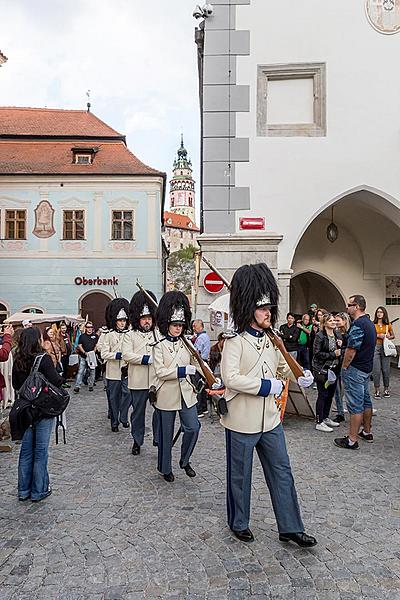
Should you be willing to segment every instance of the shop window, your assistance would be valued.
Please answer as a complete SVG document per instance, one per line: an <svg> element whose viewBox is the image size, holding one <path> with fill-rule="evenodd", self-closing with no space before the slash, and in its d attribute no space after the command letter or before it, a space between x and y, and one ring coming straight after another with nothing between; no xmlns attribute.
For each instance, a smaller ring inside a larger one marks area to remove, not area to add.
<svg viewBox="0 0 400 600"><path fill-rule="evenodd" d="M5 238L9 240L22 240L26 239L26 210L5 210Z"/></svg>
<svg viewBox="0 0 400 600"><path fill-rule="evenodd" d="M326 63L302 63L296 64L259 65L257 76L257 136L277 136L284 137L301 136L314 137L326 135Z"/></svg>
<svg viewBox="0 0 400 600"><path fill-rule="evenodd" d="M63 213L63 240L85 240L85 235L84 210L64 210Z"/></svg>
<svg viewBox="0 0 400 600"><path fill-rule="evenodd" d="M132 210L126 211L112 211L112 240L133 240L134 238L133 232L134 222L134 216Z"/></svg>

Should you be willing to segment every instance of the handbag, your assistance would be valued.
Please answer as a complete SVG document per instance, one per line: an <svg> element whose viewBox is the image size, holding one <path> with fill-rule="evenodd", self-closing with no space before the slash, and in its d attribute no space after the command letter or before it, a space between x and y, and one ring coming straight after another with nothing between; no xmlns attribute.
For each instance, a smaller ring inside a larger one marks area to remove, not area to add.
<svg viewBox="0 0 400 600"><path fill-rule="evenodd" d="M61 375L63 374L63 367L61 363L59 361L55 366L55 368L58 374Z"/></svg>
<svg viewBox="0 0 400 600"><path fill-rule="evenodd" d="M385 356L388 357L392 356L396 357L397 355L397 350L395 345L393 341L385 337L383 340L383 351ZM387 329L388 331L388 326Z"/></svg>

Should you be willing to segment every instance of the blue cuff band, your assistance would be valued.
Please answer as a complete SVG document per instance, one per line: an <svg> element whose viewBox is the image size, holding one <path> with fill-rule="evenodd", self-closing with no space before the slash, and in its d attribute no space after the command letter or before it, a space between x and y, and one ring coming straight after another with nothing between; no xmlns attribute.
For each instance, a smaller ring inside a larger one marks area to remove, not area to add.
<svg viewBox="0 0 400 600"><path fill-rule="evenodd" d="M141 363L143 365L148 365L150 357L150 355L143 355Z"/></svg>
<svg viewBox="0 0 400 600"><path fill-rule="evenodd" d="M186 367L182 366L184 367L177 367L177 375L179 379L181 378L185 378L186 376Z"/></svg>
<svg viewBox="0 0 400 600"><path fill-rule="evenodd" d="M271 388L271 384L270 380L266 379L261 379L261 385L260 389L258 393L258 396L266 397L269 395Z"/></svg>
<svg viewBox="0 0 400 600"><path fill-rule="evenodd" d="M121 360L122 358L122 354L121 352L117 352L115 356L116 361L117 360Z"/></svg>

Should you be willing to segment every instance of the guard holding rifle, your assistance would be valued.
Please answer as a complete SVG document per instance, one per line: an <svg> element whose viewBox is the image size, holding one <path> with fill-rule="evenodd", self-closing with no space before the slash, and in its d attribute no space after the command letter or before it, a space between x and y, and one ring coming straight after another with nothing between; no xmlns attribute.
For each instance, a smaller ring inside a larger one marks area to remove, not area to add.
<svg viewBox="0 0 400 600"><path fill-rule="evenodd" d="M234 275L230 287L230 310L236 333L226 340L222 354L221 373L226 387L225 396L229 411L220 418L226 432L227 482L227 501L228 523L235 536L243 542L252 542L254 538L249 526L253 449L257 451L269 490L281 540L287 542L291 540L301 546L312 546L317 543L314 537L305 534L300 512L280 417L280 404L278 399L284 387L282 379L293 375L277 346L285 350L282 343L271 330L277 319L279 290L272 273L266 265L260 264L241 266ZM302 387L308 387L314 381L311 373L307 371L296 380Z"/></svg>
<svg viewBox="0 0 400 600"><path fill-rule="evenodd" d="M132 408L131 419L131 432L133 440L132 455L139 455L144 441L146 404L149 396L149 388L154 384L155 376L152 353L152 345L157 339L155 331L155 308L156 300L154 294L147 290L147 294L154 303L149 302L144 291L139 291L133 295L130 304L130 321L132 329L125 336L123 346L123 358L128 364L128 387L130 391ZM153 439L157 439L155 413L153 413Z"/></svg>
<svg viewBox="0 0 400 600"><path fill-rule="evenodd" d="M180 469L184 469L188 477L195 477L196 473L189 462L198 438L200 427L196 405L197 401L196 394L189 377L196 373L195 360L187 347L188 342L183 339L185 332L189 329L191 320L191 313L187 297L180 291L171 291L164 294L160 301L156 315L159 331L164 337L154 345L154 365L156 376L156 384L157 394L156 407L158 415L159 430L158 445L158 469L168 483L174 481L171 459L176 412L178 410L183 434L181 449Z"/></svg>

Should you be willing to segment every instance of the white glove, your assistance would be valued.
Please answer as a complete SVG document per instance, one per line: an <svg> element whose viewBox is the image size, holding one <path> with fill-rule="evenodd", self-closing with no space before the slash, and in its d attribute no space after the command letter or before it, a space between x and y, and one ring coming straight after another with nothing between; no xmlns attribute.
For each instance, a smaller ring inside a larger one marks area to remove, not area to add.
<svg viewBox="0 0 400 600"><path fill-rule="evenodd" d="M186 375L194 375L196 372L196 367L192 365L188 365L184 368L186 368Z"/></svg>
<svg viewBox="0 0 400 600"><path fill-rule="evenodd" d="M304 376L300 376L297 380L299 386L306 388L312 385L314 381L314 378L312 374L309 370L305 370L304 372Z"/></svg>
<svg viewBox="0 0 400 600"><path fill-rule="evenodd" d="M273 378L269 379L269 380L271 384L270 394L275 395L279 397L281 394L284 388L284 383L279 379Z"/></svg>
<svg viewBox="0 0 400 600"><path fill-rule="evenodd" d="M147 365L151 365L154 362L153 357L152 355L149 355L149 359L148 360Z"/></svg>

